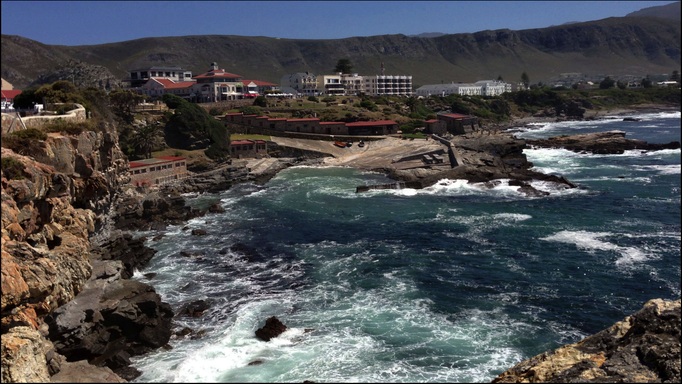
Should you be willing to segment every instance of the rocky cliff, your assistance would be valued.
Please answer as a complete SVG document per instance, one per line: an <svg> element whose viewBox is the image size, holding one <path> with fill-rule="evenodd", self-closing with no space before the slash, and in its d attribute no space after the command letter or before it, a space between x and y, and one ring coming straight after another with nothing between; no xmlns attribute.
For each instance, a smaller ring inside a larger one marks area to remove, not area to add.
<svg viewBox="0 0 682 384"><path fill-rule="evenodd" d="M566 345L553 351L549 351L524 361L498 376L492 383L585 382L680 382L680 344L681 312L680 299L674 302L655 299L646 303L641 310L608 328L577 343Z"/></svg>
<svg viewBox="0 0 682 384"><path fill-rule="evenodd" d="M3 147L1 155L3 161L1 185L2 285L1 309L2 351L2 382L46 382L63 367L75 372L88 371L103 380L121 380L105 371L94 371L68 362L86 359L92 363L120 368L125 365L128 356L157 348L170 336L170 308L162 303L152 287L123 280L124 264L119 260L99 260L104 252L93 252L92 236L104 230L111 204L121 184L127 181L125 174L129 163L122 157L115 130L106 130L99 132L83 132L75 136L53 133L32 147L30 158ZM70 310L77 297L96 297L90 308ZM120 348L108 345L117 337ZM125 318L116 319L125 307ZM82 342L82 338L94 339L99 341ZM98 309L99 302L105 302L105 308ZM86 314L99 313L90 319ZM116 330L116 326L125 327L124 331ZM63 380L75 380L68 376Z"/></svg>
<svg viewBox="0 0 682 384"><path fill-rule="evenodd" d="M354 71L368 75L378 74L383 61L388 75L412 74L414 86L446 82L468 82L502 76L511 82L526 71L533 82L544 81L563 72L620 75L629 74L643 76L649 73L669 73L680 66L681 38L679 21L652 17L628 17L607 19L545 28L514 31L506 29L473 33L451 34L431 38L411 37L401 34L326 40L279 39L265 37L223 36L218 35L147 38L108 44L84 46L51 46L18 36L2 35L2 76L20 89L61 63L72 59L104 67L119 78L123 78L129 69L155 65L176 65L191 70L196 74L207 71L209 63L216 61L222 68L248 78L279 83L283 75L296 72L330 73L339 58L347 58L353 63Z"/></svg>

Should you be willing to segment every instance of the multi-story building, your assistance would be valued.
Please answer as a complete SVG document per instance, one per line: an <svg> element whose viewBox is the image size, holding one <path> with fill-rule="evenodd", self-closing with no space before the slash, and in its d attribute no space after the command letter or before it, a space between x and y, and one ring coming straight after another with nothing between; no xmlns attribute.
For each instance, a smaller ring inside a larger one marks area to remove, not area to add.
<svg viewBox="0 0 682 384"><path fill-rule="evenodd" d="M336 96L345 95L345 89L344 85L342 81L342 73L338 73L334 75L321 75L317 77L319 83L317 88L320 90L320 94L325 95Z"/></svg>
<svg viewBox="0 0 682 384"><path fill-rule="evenodd" d="M441 84L425 85L418 88L415 92L417 96L428 97L432 95L445 96L452 94L457 94L459 88L453 83L449 83L447 84Z"/></svg>
<svg viewBox="0 0 682 384"><path fill-rule="evenodd" d="M343 74L341 75L346 95L356 95L361 93L365 93L365 86L364 77L360 76L356 73L352 74Z"/></svg>
<svg viewBox="0 0 682 384"><path fill-rule="evenodd" d="M153 78L162 79L168 79L177 82L190 81L192 77L192 72L179 67L161 67L154 66L143 68L130 70L127 78L121 81L126 84L125 88L138 88L144 85L149 80Z"/></svg>
<svg viewBox="0 0 682 384"><path fill-rule="evenodd" d="M148 185L161 184L172 181L184 179L188 176L185 162L187 158L168 156L134 161L130 161L130 170L131 182L135 185Z"/></svg>
<svg viewBox="0 0 682 384"><path fill-rule="evenodd" d="M412 89L412 76L373 75L375 76L364 76L366 94L371 95L387 95L410 96L413 94Z"/></svg>
<svg viewBox="0 0 682 384"><path fill-rule="evenodd" d="M138 93L146 95L152 98L156 98L160 97L166 93L171 93L188 100L191 100L191 96L193 92L193 88L197 83L193 81L177 82L167 79L161 79L153 78L149 80L142 86L137 89Z"/></svg>
<svg viewBox="0 0 682 384"><path fill-rule="evenodd" d="M194 89L197 102L210 102L239 99L243 97L244 87L242 83L243 77L239 75L228 73L223 69L219 69L217 63L213 62L211 65L211 70L201 75L192 77L197 83Z"/></svg>
<svg viewBox="0 0 682 384"><path fill-rule="evenodd" d="M289 74L282 77L280 83L281 89L290 88L305 96L317 96L320 92L317 77L309 72L301 72L299 73Z"/></svg>
<svg viewBox="0 0 682 384"><path fill-rule="evenodd" d="M487 96L496 96L501 94L507 91L507 84L501 81L493 80L481 80L473 84L482 86L482 95ZM511 84L509 84L509 91L511 91Z"/></svg>

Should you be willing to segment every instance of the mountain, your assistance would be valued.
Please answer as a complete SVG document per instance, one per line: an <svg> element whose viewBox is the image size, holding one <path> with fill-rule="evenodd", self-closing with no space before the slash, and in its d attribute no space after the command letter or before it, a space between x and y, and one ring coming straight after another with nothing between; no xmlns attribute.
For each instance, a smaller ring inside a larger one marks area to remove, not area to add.
<svg viewBox="0 0 682 384"><path fill-rule="evenodd" d="M279 83L283 75L296 72L331 73L338 59L349 58L356 73L368 75L379 74L382 61L387 75L412 74L414 86L444 82L469 82L501 76L508 81L519 79L522 72L526 71L532 82L544 81L561 73L578 72L587 74L636 75L668 73L680 67L680 23L674 20L651 17L623 17L537 29L514 31L506 29L473 33L451 34L429 38L410 37L401 34L324 40L287 39L218 35L147 38L101 45L73 46L46 45L20 36L1 35L1 61L2 77L14 84L17 89L25 87L42 74L51 73L70 60L103 67L119 78L125 77L127 70L151 65L180 66L199 74L209 70L210 62L217 62L221 68L248 78Z"/></svg>
<svg viewBox="0 0 682 384"><path fill-rule="evenodd" d="M627 14L626 17L654 17L667 18L679 21L681 20L681 5L680 1L675 3L667 4L668 5L650 7L646 8Z"/></svg>
<svg viewBox="0 0 682 384"><path fill-rule="evenodd" d="M444 33L436 32L431 32L429 33L423 33L416 35L410 35L410 37L430 38L446 35Z"/></svg>

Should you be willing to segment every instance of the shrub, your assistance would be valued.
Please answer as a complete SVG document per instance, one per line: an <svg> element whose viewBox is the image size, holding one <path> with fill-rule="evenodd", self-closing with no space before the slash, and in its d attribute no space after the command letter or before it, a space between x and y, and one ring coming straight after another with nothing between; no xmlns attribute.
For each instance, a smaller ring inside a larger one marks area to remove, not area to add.
<svg viewBox="0 0 682 384"><path fill-rule="evenodd" d="M187 101L180 97L176 95L168 93L165 93L161 98L162 101L166 104L169 109L176 109L178 106Z"/></svg>
<svg viewBox="0 0 682 384"><path fill-rule="evenodd" d="M314 102L318 102L319 100L314 96L310 96L306 99L309 101Z"/></svg>
<svg viewBox="0 0 682 384"><path fill-rule="evenodd" d="M10 134L21 138L36 141L43 141L47 139L47 135L43 132L37 129L33 128L27 128L29 129L11 132Z"/></svg>
<svg viewBox="0 0 682 384"><path fill-rule="evenodd" d="M322 99L322 102L331 103L336 101L336 97L334 96L327 96Z"/></svg>
<svg viewBox="0 0 682 384"><path fill-rule="evenodd" d="M243 113L243 115L256 115L261 116L262 114L260 108L253 106L246 106L238 108L239 111Z"/></svg>
<svg viewBox="0 0 682 384"><path fill-rule="evenodd" d="M1 161L2 172L8 180L19 180L25 178L22 173L26 166L22 162L12 157L4 157Z"/></svg>
<svg viewBox="0 0 682 384"><path fill-rule="evenodd" d="M211 107L208 112L212 116L218 116L222 114L221 108L217 107Z"/></svg>
<svg viewBox="0 0 682 384"><path fill-rule="evenodd" d="M267 100L265 96L259 96L254 99L253 106L267 107Z"/></svg>
<svg viewBox="0 0 682 384"><path fill-rule="evenodd" d="M94 125L91 120L79 121L71 121L59 120L55 122L44 126L43 129L47 132L56 132L65 133L71 135L78 135L85 131L91 131L95 130Z"/></svg>

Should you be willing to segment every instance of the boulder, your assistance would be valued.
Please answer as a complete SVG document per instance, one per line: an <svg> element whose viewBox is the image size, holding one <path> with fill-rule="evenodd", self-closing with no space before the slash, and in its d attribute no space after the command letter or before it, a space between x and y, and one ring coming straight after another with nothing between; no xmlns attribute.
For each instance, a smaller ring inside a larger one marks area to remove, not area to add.
<svg viewBox="0 0 682 384"><path fill-rule="evenodd" d="M225 211L225 209L220 205L216 203L216 204L211 205L208 209L209 212L214 213L224 213Z"/></svg>
<svg viewBox="0 0 682 384"><path fill-rule="evenodd" d="M287 330L287 327L279 320L274 316L267 319L264 327L260 328L256 330L255 335L262 340L267 341L278 336Z"/></svg>
<svg viewBox="0 0 682 384"><path fill-rule="evenodd" d="M106 241L98 247L93 248L91 252L93 256L105 260L118 260L122 262L125 268L122 272L122 278L129 279L133 274L135 270L140 270L147 266L157 251L144 245L142 238L138 239L133 239L132 235L125 233L114 233L108 241Z"/></svg>
<svg viewBox="0 0 682 384"><path fill-rule="evenodd" d="M680 334L681 320L680 299L674 302L656 299L648 301L641 310L608 328L577 343L567 345L531 358L520 363L501 374L491 382L496 383L577 382L680 382Z"/></svg>
<svg viewBox="0 0 682 384"><path fill-rule="evenodd" d="M39 332L28 327L19 326L11 329L6 333L2 335L2 360L1 364L2 370L2 383L50 382L50 376L47 367L46 357L43 344L46 340L41 336Z"/></svg>
<svg viewBox="0 0 682 384"><path fill-rule="evenodd" d="M197 229L193 229L191 233L195 236L202 236L207 235L207 232L205 230Z"/></svg>
<svg viewBox="0 0 682 384"><path fill-rule="evenodd" d="M89 382L94 383L125 383L127 381L120 377L107 367L99 367L89 364L86 359L74 362L68 362L63 364L60 372L51 377L51 379L47 382L58 383L85 383Z"/></svg>

